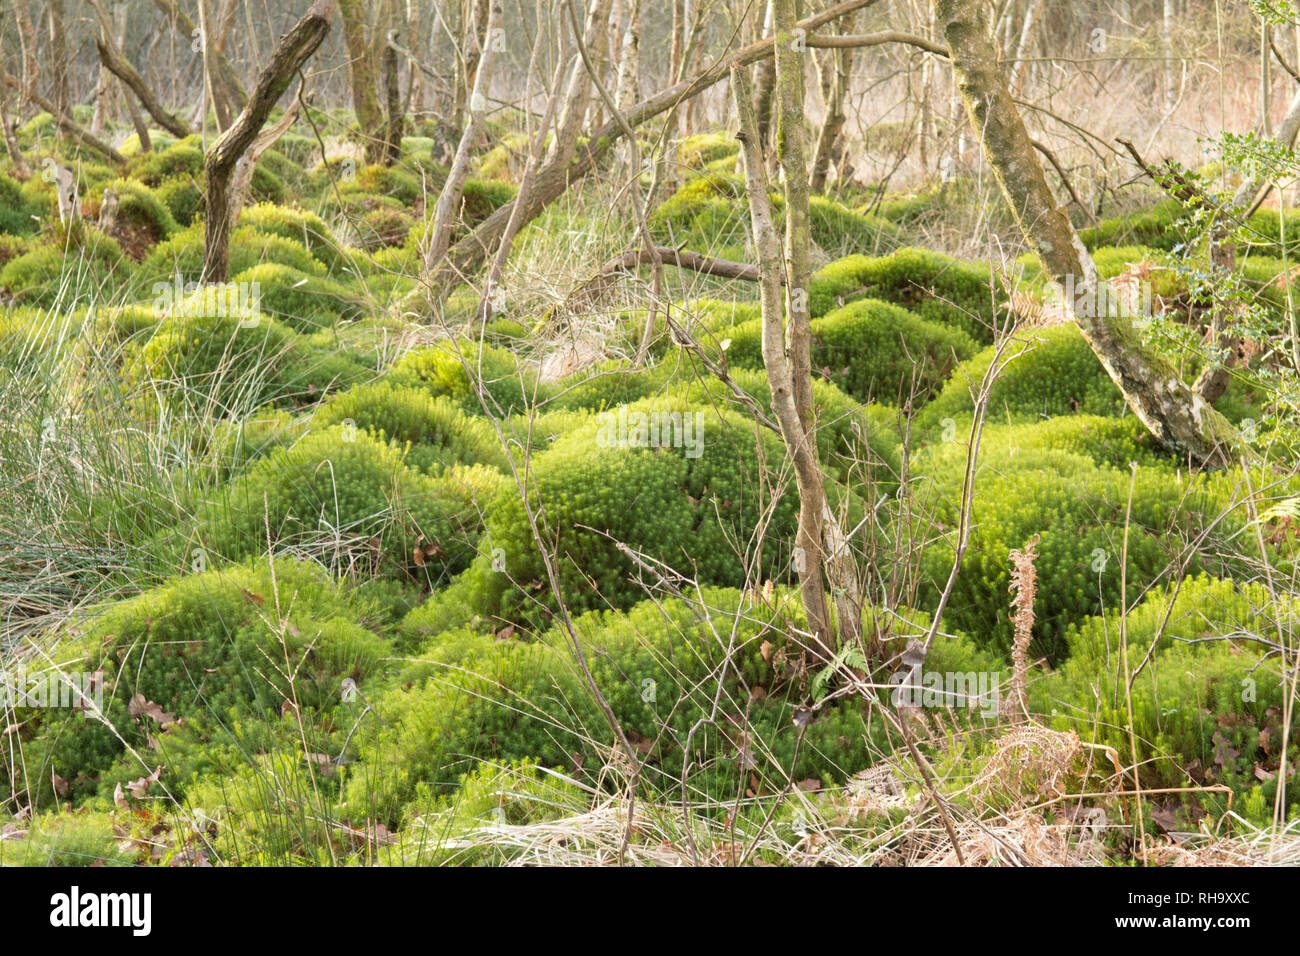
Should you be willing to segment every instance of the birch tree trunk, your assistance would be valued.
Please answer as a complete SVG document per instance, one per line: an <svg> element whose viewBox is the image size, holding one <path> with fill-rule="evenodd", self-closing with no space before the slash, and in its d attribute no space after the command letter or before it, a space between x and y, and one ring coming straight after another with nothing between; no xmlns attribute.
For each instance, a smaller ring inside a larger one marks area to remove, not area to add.
<svg viewBox="0 0 1300 956"><path fill-rule="evenodd" d="M1200 465L1225 465L1245 450L1235 429L1180 378L1171 362L1144 344L1132 325L1132 316L1108 283L1100 280L1095 266L1063 210L1057 206L1022 119L1013 102L988 33L987 15L980 0L935 0L939 23L950 52L954 70L973 128L982 138L986 156L1025 238L1041 260L1048 275L1074 293L1073 312L1082 333L1135 414L1165 448Z"/></svg>

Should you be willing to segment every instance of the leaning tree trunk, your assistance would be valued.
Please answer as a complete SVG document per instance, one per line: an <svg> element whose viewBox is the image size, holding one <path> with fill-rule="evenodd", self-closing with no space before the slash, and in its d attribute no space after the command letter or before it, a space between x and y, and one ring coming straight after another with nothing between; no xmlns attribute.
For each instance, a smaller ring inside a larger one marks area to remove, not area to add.
<svg viewBox="0 0 1300 956"><path fill-rule="evenodd" d="M936 0L938 19L973 128L981 135L989 162L1025 238L1041 260L1048 275L1074 292L1073 312L1082 333L1135 414L1166 448L1200 465L1223 465L1245 449L1236 430L1180 377L1170 361L1144 344L1134 328L1131 314L1108 284L1100 280L1094 263L1063 210L1056 204L1022 119L1013 102L990 39L984 4L978 0Z"/></svg>
<svg viewBox="0 0 1300 956"><path fill-rule="evenodd" d="M810 187L814 193L824 192L831 163L837 159L841 149L840 140L846 120L844 105L847 94L853 55L853 49L847 47L827 51L826 71L828 75L822 87L826 106L825 113L814 150ZM855 14L850 14L846 19L842 32L849 34L853 32ZM928 91L924 90L922 96L928 96Z"/></svg>
<svg viewBox="0 0 1300 956"><path fill-rule="evenodd" d="M567 139L564 116L569 114L568 105L582 92L569 85L565 95L566 106L545 163L538 172L534 189L525 204L516 199L499 208L449 250L446 260L432 273L421 275L422 285L440 287L462 280L479 267L496 244L508 221L514 217L517 206L522 205L521 226L531 221L575 183L593 171L622 140L623 134L619 122L611 120L590 134L580 154L573 152ZM700 73L640 101L624 112L624 119L635 128L675 108L682 102L705 91L727 77L733 66L746 66L772 57L774 44L770 35L715 61ZM870 4L874 0L841 0L834 5L801 21L800 27L810 34L819 27ZM601 4L597 3L592 8L588 23L597 18ZM575 144L581 129L575 129L572 135ZM588 32L587 41L590 50L592 37Z"/></svg>
<svg viewBox="0 0 1300 956"><path fill-rule="evenodd" d="M483 49L479 58L475 80L469 102L468 118L450 170L438 197L425 251L425 272L432 271L444 258L450 245L450 237L463 195L464 187L469 176L473 147L481 135L487 112L487 94L497 53L498 37L495 31L502 19L503 11L500 2L493 2L488 16Z"/></svg>
<svg viewBox="0 0 1300 956"><path fill-rule="evenodd" d="M117 33L116 26L102 0L90 0L100 26L100 35L95 42L102 65L130 89L152 117L167 131L179 139L190 135L191 130L183 121L166 110L142 77L126 57L116 37Z"/></svg>
<svg viewBox="0 0 1300 956"><path fill-rule="evenodd" d="M233 124L211 147L205 161L207 195L205 233L205 256L202 279L206 283L223 283L229 280L229 241L231 229L230 184L237 165L244 154L257 139L272 109L288 87L293 77L318 48L329 31L335 0L315 0L312 6L291 30L278 40L268 64L259 75L257 83L243 110Z"/></svg>

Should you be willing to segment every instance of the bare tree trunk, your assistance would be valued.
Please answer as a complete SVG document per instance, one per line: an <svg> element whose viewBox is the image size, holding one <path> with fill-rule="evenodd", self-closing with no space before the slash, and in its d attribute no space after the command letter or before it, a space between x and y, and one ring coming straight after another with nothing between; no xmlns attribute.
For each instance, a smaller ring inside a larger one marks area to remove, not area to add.
<svg viewBox="0 0 1300 956"><path fill-rule="evenodd" d="M234 108L242 110L247 102L247 94L237 72L221 49L213 49L206 52L215 64L218 78L228 100ZM181 8L177 0L154 0L155 5L166 17L173 27L187 44L191 42L197 28L192 20Z"/></svg>
<svg viewBox="0 0 1300 956"><path fill-rule="evenodd" d="M844 105L850 78L853 52L851 47L827 51L824 76L822 87L826 110L814 150L810 187L813 192L820 193L825 190L829 169L838 158L841 150L840 139L846 120ZM856 17L851 13L844 23L843 32L852 34ZM928 82L924 80L923 96L928 97Z"/></svg>
<svg viewBox="0 0 1300 956"><path fill-rule="evenodd" d="M243 110L232 126L210 148L205 163L207 195L205 233L205 256L202 280L207 283L221 283L229 280L229 240L232 227L229 186L237 164L257 138L270 112L288 87L294 75L318 48L329 31L336 0L315 0L312 6L291 30L278 40L268 64L261 72L253 92Z"/></svg>
<svg viewBox="0 0 1300 956"><path fill-rule="evenodd" d="M386 41L383 60L383 70L385 93L385 106L387 125L384 140L383 164L390 166L400 158L405 116L400 88L397 52L391 42ZM413 83L416 71L412 68L411 73Z"/></svg>
<svg viewBox="0 0 1300 956"><path fill-rule="evenodd" d="M207 93L208 103L212 109L220 132L229 129L233 119L233 111L218 78L216 60L220 50L218 34L213 25L209 7L209 0L198 0L200 23L201 51L204 82ZM206 124L206 116L199 118L198 124L201 129Z"/></svg>
<svg viewBox="0 0 1300 956"><path fill-rule="evenodd" d="M1143 344L1133 327L1131 315L1109 284L1099 279L1095 266L1062 209L1057 206L1023 122L1013 102L988 34L986 15L980 0L936 0L939 19L973 128L982 136L986 154L1025 238L1038 255L1048 275L1074 293L1073 312L1082 333L1136 415L1165 447L1199 465L1224 465L1245 449L1235 429L1183 381L1168 359Z"/></svg>
<svg viewBox="0 0 1300 956"><path fill-rule="evenodd" d="M640 55L639 38L642 27L641 0L630 0L631 4L621 40L621 50L616 81L615 99L619 112L625 112L636 100L638 94L640 70ZM618 165L623 168L630 161L631 153L630 144L622 142L617 152L620 158ZM634 172L640 176L640 169Z"/></svg>
<svg viewBox="0 0 1300 956"><path fill-rule="evenodd" d="M1175 90L1173 49L1174 21L1176 17L1175 0L1163 0L1160 40L1163 58L1163 94L1165 110L1171 110L1174 104Z"/></svg>
<svg viewBox="0 0 1300 956"><path fill-rule="evenodd" d="M535 188L522 215L524 224L537 216L572 185L595 169L623 137L619 123L612 121L592 132L582 153L556 149L564 138L563 119L545 163L538 173ZM699 74L658 92L628 109L624 118L635 128L667 112L686 100L701 93L727 77L732 66L746 66L772 56L774 41L769 37L746 46L728 57L717 60ZM439 287L468 275L484 261L514 211L517 199L495 211L469 235L455 244L435 274L422 277L425 283ZM818 27L871 4L874 0L842 0L825 10L801 21L800 26L811 34ZM571 102L575 94L571 75L564 102ZM571 143L576 143L580 130L574 129Z"/></svg>
<svg viewBox="0 0 1300 956"><path fill-rule="evenodd" d="M11 0L10 5L14 13L20 44L22 61L21 92L30 99L30 93L36 89L40 74L35 29L26 0ZM19 114L21 115L23 104L19 104Z"/></svg>
<svg viewBox="0 0 1300 956"><path fill-rule="evenodd" d="M410 39L408 43L414 58L409 71L409 85L408 96L411 110L416 114L422 114L426 108L426 96L424 76L415 65L423 60L423 42L420 0L406 0L406 22Z"/></svg>
<svg viewBox="0 0 1300 956"><path fill-rule="evenodd" d="M500 2L493 2L490 8L485 31L485 48L480 52L475 80L469 103L469 117L458 146L450 171L439 195L425 250L425 271L431 271L445 258L469 173L473 150L482 132L487 110L487 94L492 78L492 70L502 42L496 31L503 17L503 10Z"/></svg>
<svg viewBox="0 0 1300 956"><path fill-rule="evenodd" d="M775 60L766 58L758 64L755 98L755 107L760 147L766 157L771 155L772 106L775 81ZM771 38L774 32L774 5L777 0L767 0L765 14L761 34L761 38Z"/></svg>
<svg viewBox="0 0 1300 956"><path fill-rule="evenodd" d="M53 62L52 75L52 90L51 97L57 114L70 116L71 102L69 63L64 16L64 0L51 0L48 5L50 47L50 58Z"/></svg>
<svg viewBox="0 0 1300 956"><path fill-rule="evenodd" d="M1034 34L1035 20L1041 4L1041 0L1028 0L1018 42L1015 50L1008 86L1013 90L1020 88L1022 76L1026 75L1024 68L1024 61L1028 55Z"/></svg>
<svg viewBox="0 0 1300 956"><path fill-rule="evenodd" d="M228 217L232 227L238 224L241 213L251 194L252 179L258 161L263 154L280 139L297 120L303 98L302 86L291 104L274 126L260 132L236 163L229 191L230 200Z"/></svg>
<svg viewBox="0 0 1300 956"><path fill-rule="evenodd" d="M512 209L490 266L478 313L479 324L484 326L491 316L514 240L524 221L525 210L529 208L539 169L546 153L547 137L555 118L561 96L562 85L567 64L569 45L565 43L557 60L554 74L547 92L547 102L531 143L529 154ZM540 52L544 39L543 32L539 29L534 50ZM542 4L539 0L538 11L540 17Z"/></svg>
<svg viewBox="0 0 1300 956"><path fill-rule="evenodd" d="M347 54L348 76L355 118L362 136L365 161L369 164L380 162L385 151L384 123L377 93L380 69L377 37L367 35L367 15L372 6L363 0L339 0L339 9L342 21L343 36ZM372 32L384 36L384 15L388 6L386 0L378 8L381 21Z"/></svg>
<svg viewBox="0 0 1300 956"><path fill-rule="evenodd" d="M124 85L130 89L153 118L167 131L178 138L183 138L191 134L191 130L182 120L167 111L140 75L126 58L117 42L115 25L102 0L91 0L91 5L97 17L100 28L100 36L96 40L96 46L102 65L120 79Z"/></svg>
<svg viewBox="0 0 1300 956"><path fill-rule="evenodd" d="M3 127L3 135L6 149L13 167L14 171L18 178L24 180L31 176L31 172L18 146L14 132L12 118L8 108L11 97L7 84L0 84L0 123Z"/></svg>

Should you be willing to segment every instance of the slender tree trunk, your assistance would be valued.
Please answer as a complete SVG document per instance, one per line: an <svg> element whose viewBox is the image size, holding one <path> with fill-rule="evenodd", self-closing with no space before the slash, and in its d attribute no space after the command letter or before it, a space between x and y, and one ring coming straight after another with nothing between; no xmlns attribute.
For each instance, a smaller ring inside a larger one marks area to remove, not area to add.
<svg viewBox="0 0 1300 956"><path fill-rule="evenodd" d="M564 141L563 120L546 161L538 173L535 188L523 212L523 224L531 221L575 183L595 169L621 140L623 135L619 124L612 121L592 132L582 152L557 150L556 146ZM747 66L773 56L773 39L769 37L738 50L729 57L717 60L700 73L640 101L626 111L625 119L634 128L668 112L682 102L705 91L727 77L732 66ZM425 283L440 287L472 273L495 245L515 207L516 199L494 212L470 234L456 244L435 274L422 276ZM810 34L819 27L870 4L874 0L842 0L825 10L801 21L800 26ZM565 103L572 100L574 93L572 84L566 88ZM575 129L573 139L574 144L580 131Z"/></svg>
<svg viewBox="0 0 1300 956"><path fill-rule="evenodd" d="M227 99L235 109L242 110L247 103L247 94L237 72L223 51L219 49L207 50L208 57L215 63L219 80ZM191 19L181 8L177 0L154 0L155 5L166 17L169 22L187 46L191 43L197 27ZM255 43L255 32L250 42Z"/></svg>
<svg viewBox="0 0 1300 956"><path fill-rule="evenodd" d="M827 50L822 90L826 109L815 147L810 185L811 190L816 193L824 192L830 168L839 156L841 138L846 119L844 108L851 72L853 50L849 48ZM843 32L852 34L856 17L851 13L844 23ZM928 83L923 79L923 97L928 96Z"/></svg>
<svg viewBox="0 0 1300 956"><path fill-rule="evenodd" d="M385 105L387 124L384 140L383 163L390 166L400 158L405 118L401 94L397 52L391 43L386 42L383 63L383 69L385 93ZM416 71L412 69L411 74L413 80Z"/></svg>
<svg viewBox="0 0 1300 956"><path fill-rule="evenodd" d="M425 81L422 73L414 64L422 62L424 46L422 32L421 5L420 0L406 0L406 21L409 38L409 46L414 56L414 60L409 69L409 87L408 96L412 112L417 115L425 113L426 99Z"/></svg>
<svg viewBox="0 0 1300 956"><path fill-rule="evenodd" d="M546 154L547 138L558 109L569 47L566 42L556 63L554 74L547 92L547 99L541 119L532 140L528 157L516 197L489 270L478 314L480 327L489 320L501 289L501 284L514 239L523 223L525 210L529 208L539 169ZM534 51L539 53L545 36L539 29Z"/></svg>
<svg viewBox="0 0 1300 956"><path fill-rule="evenodd" d="M312 6L290 31L278 39L267 66L259 74L258 81L241 114L209 150L205 162L207 196L205 228L205 256L202 280L207 283L223 283L229 280L229 240L232 227L229 187L238 162L257 139L271 111L290 84L293 77L318 48L329 31L336 0L315 0Z"/></svg>
<svg viewBox="0 0 1300 956"><path fill-rule="evenodd" d="M176 137L183 138L190 135L191 129L176 116L168 112L135 68L127 59L116 37L117 27L102 0L90 0L99 23L100 35L95 43L102 65L120 80L137 98L159 125Z"/></svg>
<svg viewBox="0 0 1300 956"><path fill-rule="evenodd" d="M31 172L19 148L14 132L12 116L9 109L9 104L11 100L11 93L7 84L0 84L0 123L3 127L3 135L6 149L15 173L19 179L24 180L30 177Z"/></svg>
<svg viewBox="0 0 1300 956"><path fill-rule="evenodd" d="M1074 293L1073 311L1080 330L1138 418L1166 448L1201 465L1225 464L1244 450L1235 429L1180 378L1172 363L1142 342L1132 325L1132 318L1109 284L1099 279L1096 266L1084 248L1065 213L1056 204L1032 143L1010 94L989 36L985 10L980 0L937 0L938 16L973 128L981 135L986 154L1024 236L1054 280Z"/></svg>
<svg viewBox="0 0 1300 956"><path fill-rule="evenodd" d="M772 107L775 82L775 60L766 58L758 64L755 97L755 107L760 146L766 156L771 156L772 132ZM774 32L774 5L777 0L767 0L765 15L761 32L761 38L771 38Z"/></svg>
<svg viewBox="0 0 1300 956"><path fill-rule="evenodd" d="M487 111L487 94L492 78L492 72L502 41L496 31L503 17L502 5L494 1L489 10L485 34L485 47L480 53L474 84L469 102L468 120L459 143L452 165L438 198L425 251L425 271L431 271L445 258L463 195L464 186L468 176L474 147L482 133Z"/></svg>
<svg viewBox="0 0 1300 956"><path fill-rule="evenodd" d="M51 100L55 105L58 114L71 116L71 102L69 61L64 18L64 0L51 0L48 4L50 49L50 59L53 63Z"/></svg>
<svg viewBox="0 0 1300 956"><path fill-rule="evenodd" d="M365 162L369 164L381 162L385 146L383 132L385 125L378 98L379 65L376 55L376 43L367 36L367 15L370 5L363 0L338 0L345 46L347 52L348 76L355 118L362 137ZM374 31L383 34L382 22ZM388 4L380 5L380 14Z"/></svg>

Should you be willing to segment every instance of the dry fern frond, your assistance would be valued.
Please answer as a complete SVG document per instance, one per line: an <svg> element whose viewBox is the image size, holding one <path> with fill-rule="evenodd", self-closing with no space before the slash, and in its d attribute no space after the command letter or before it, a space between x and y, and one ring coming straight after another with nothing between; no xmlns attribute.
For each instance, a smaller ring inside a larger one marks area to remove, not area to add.
<svg viewBox="0 0 1300 956"><path fill-rule="evenodd" d="M1057 732L1033 723L1014 728L996 742L994 753L972 784L972 792L976 799L986 803L998 798L1014 806L1038 802L1043 798L1053 799L1065 795L1064 778L1070 773L1073 762L1083 747L1075 731Z"/></svg>
<svg viewBox="0 0 1300 956"><path fill-rule="evenodd" d="M1011 603L1015 630L1012 649L1013 672L1010 689L1010 699L1004 704L1004 713L1011 713L1015 722L1020 723L1027 719L1028 709L1026 690L1026 681L1028 669L1028 649L1032 636L1032 630L1035 620L1035 602L1037 587L1035 562L1038 556L1035 550L1040 538L1036 535L1027 542L1023 551L1019 550L1012 551L1010 555L1013 567L1009 590L1014 596Z"/></svg>

